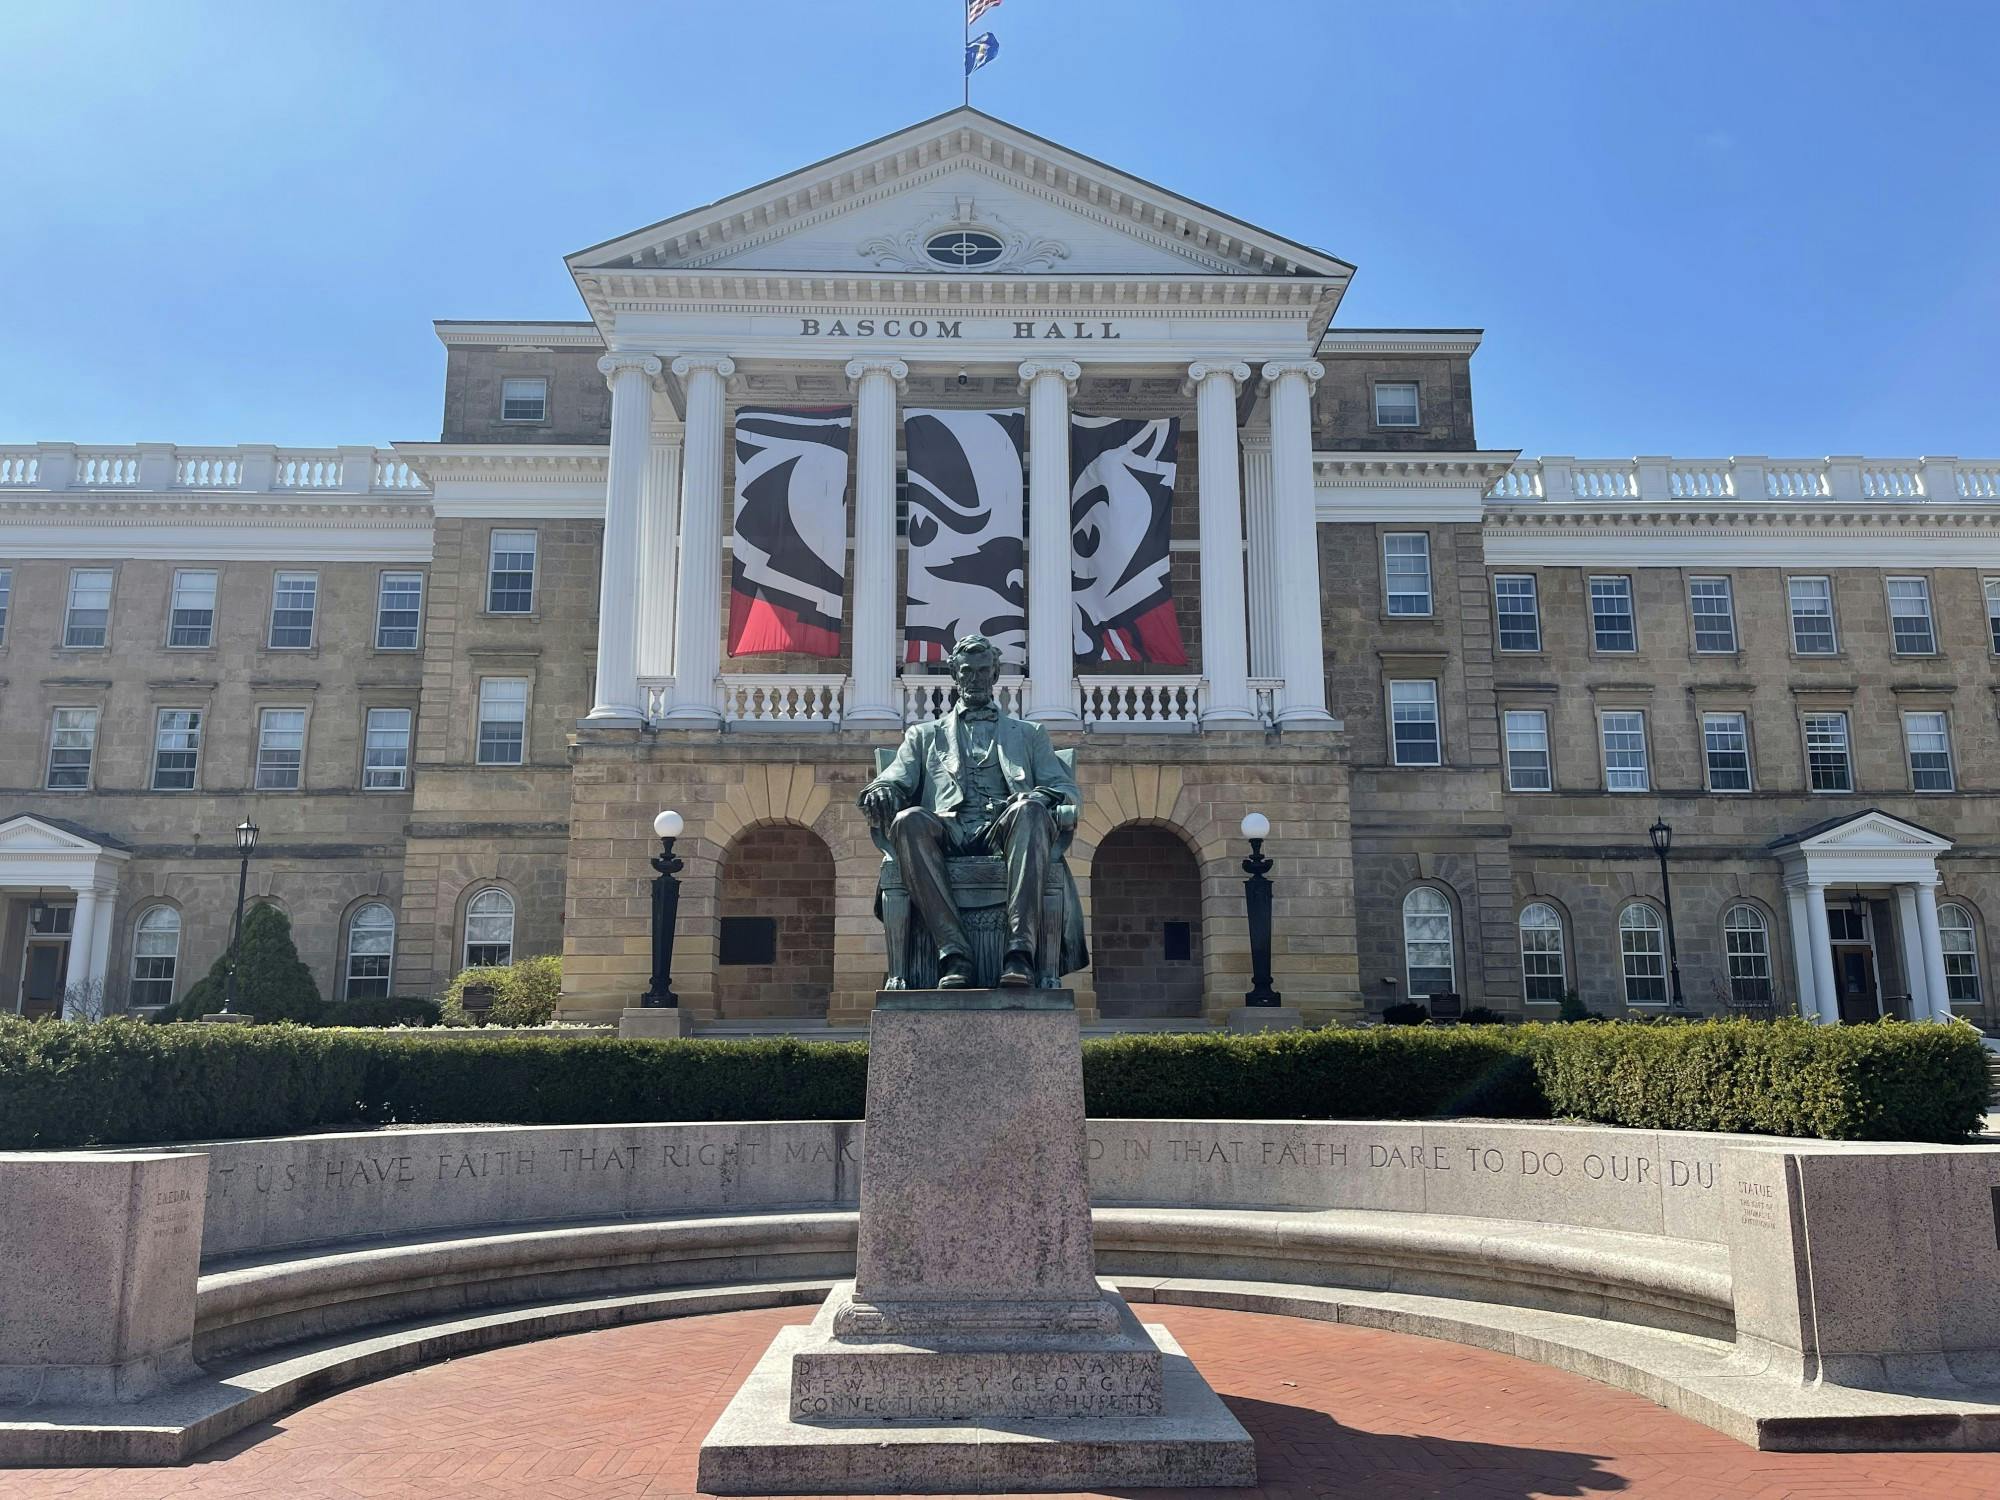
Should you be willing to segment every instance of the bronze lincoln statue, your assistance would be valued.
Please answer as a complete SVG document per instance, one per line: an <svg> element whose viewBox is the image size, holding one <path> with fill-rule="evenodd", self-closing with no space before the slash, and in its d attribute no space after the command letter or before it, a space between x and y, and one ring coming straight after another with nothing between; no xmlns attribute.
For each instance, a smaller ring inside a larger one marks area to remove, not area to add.
<svg viewBox="0 0 2000 1500"><path fill-rule="evenodd" d="M1004 955L996 978L1002 986L1031 986L1085 965L1080 903L1062 854L1079 813L1080 795L1073 775L1040 725L1005 712L993 699L1000 655L991 641L976 633L958 640L949 659L958 701L940 718L910 727L893 759L860 794L859 805L899 869L902 888L936 951L939 988L971 988L981 983L961 901L954 893L952 861L1004 862L1004 901L1004 928ZM890 986L900 986L901 955L892 952ZM1059 886L1060 924L1046 921Z"/></svg>

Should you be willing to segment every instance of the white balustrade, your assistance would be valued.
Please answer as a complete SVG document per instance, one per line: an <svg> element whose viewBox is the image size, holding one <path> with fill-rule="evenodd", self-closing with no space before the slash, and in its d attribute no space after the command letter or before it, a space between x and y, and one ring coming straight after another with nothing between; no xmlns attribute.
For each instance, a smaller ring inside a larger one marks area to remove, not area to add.
<svg viewBox="0 0 2000 1500"><path fill-rule="evenodd" d="M424 492L428 489L421 476L406 462L400 459L392 452L377 453L373 462L371 489L378 490Z"/></svg>
<svg viewBox="0 0 2000 1500"><path fill-rule="evenodd" d="M1960 463L1956 475L1958 498L1972 500L2000 500L2000 463Z"/></svg>
<svg viewBox="0 0 2000 1500"><path fill-rule="evenodd" d="M1866 503L1888 505L1918 505L1945 500L2000 502L2000 460L1842 458L1794 459L1745 458L1616 460L1552 458L1519 460L1495 481L1486 497L1496 504L1584 501L1701 502L1713 501Z"/></svg>
<svg viewBox="0 0 2000 1500"><path fill-rule="evenodd" d="M1802 500L1825 498L1830 492L1827 467L1824 461L1787 461L1772 461L1767 468L1767 493L1765 498L1783 500Z"/></svg>
<svg viewBox="0 0 2000 1500"><path fill-rule="evenodd" d="M725 724L735 727L792 727L835 728L841 724L848 680L844 675L794 674L722 674L719 679Z"/></svg>
<svg viewBox="0 0 2000 1500"><path fill-rule="evenodd" d="M76 457L73 486L79 488L103 488L136 486L138 482L140 459L136 450L120 451L79 452Z"/></svg>
<svg viewBox="0 0 2000 1500"><path fill-rule="evenodd" d="M952 679L945 675L906 673L899 680L904 722L908 724L923 722L941 715L951 707L955 692ZM1024 676L1001 676L995 682L995 699L1004 710L1017 715L1022 713L1027 690L1027 682Z"/></svg>
<svg viewBox="0 0 2000 1500"><path fill-rule="evenodd" d="M648 723L657 722L665 713L671 702L671 692L674 680L671 676L642 676L639 680L639 689Z"/></svg>
<svg viewBox="0 0 2000 1500"><path fill-rule="evenodd" d="M1590 461L1577 463L1572 469L1573 499L1637 499L1639 491L1635 467L1629 460L1611 463Z"/></svg>
<svg viewBox="0 0 2000 1500"><path fill-rule="evenodd" d="M241 457L232 451L177 450L175 455L174 484L176 488L197 489L233 489L240 485L242 478Z"/></svg>
<svg viewBox="0 0 2000 1500"><path fill-rule="evenodd" d="M1915 500L1924 498L1920 462L1909 461L1893 463L1864 462L1861 472L1863 497L1874 499Z"/></svg>
<svg viewBox="0 0 2000 1500"><path fill-rule="evenodd" d="M183 491L377 493L422 496L429 490L421 475L391 449L277 449L267 446L218 447L151 445L82 449L66 444L25 444L0 447L0 489L122 489L161 492Z"/></svg>
<svg viewBox="0 0 2000 1500"><path fill-rule="evenodd" d="M281 452L276 456L272 486L274 490L300 490L337 489L341 483L342 467L338 454Z"/></svg>
<svg viewBox="0 0 2000 1500"><path fill-rule="evenodd" d="M1674 460L1669 471L1670 495L1676 499L1712 499L1733 498L1736 493L1730 460Z"/></svg>
<svg viewBox="0 0 2000 1500"><path fill-rule="evenodd" d="M1498 479L1489 494L1489 498L1506 501L1539 500L1543 498L1542 470L1538 462L1531 460L1524 463L1518 463Z"/></svg>
<svg viewBox="0 0 2000 1500"><path fill-rule="evenodd" d="M40 457L37 449L25 447L0 448L0 487L31 487L38 484L40 472Z"/></svg>
<svg viewBox="0 0 2000 1500"><path fill-rule="evenodd" d="M1152 677L1092 676L1075 680L1080 714L1087 727L1106 729L1176 729L1192 731L1199 727L1207 696L1207 681L1195 676Z"/></svg>

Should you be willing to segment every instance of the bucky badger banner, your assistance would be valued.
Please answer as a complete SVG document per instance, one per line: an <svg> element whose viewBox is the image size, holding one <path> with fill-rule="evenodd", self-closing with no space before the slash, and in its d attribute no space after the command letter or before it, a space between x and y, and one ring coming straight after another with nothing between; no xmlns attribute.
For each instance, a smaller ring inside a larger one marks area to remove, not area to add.
<svg viewBox="0 0 2000 1500"><path fill-rule="evenodd" d="M978 631L994 641L1006 666L1025 662L1026 629L1023 454L1026 416L1021 409L990 411L909 409L904 424L909 505L908 526L909 555L904 620L906 662L943 662L957 638Z"/></svg>
<svg viewBox="0 0 2000 1500"><path fill-rule="evenodd" d="M1078 661L1119 661L1185 666L1188 661L1170 590L1169 525L1177 465L1178 419L1113 418L1072 414L1070 430L1074 651Z"/></svg>
<svg viewBox="0 0 2000 1500"><path fill-rule="evenodd" d="M792 652L827 657L840 655L846 528L845 495L851 415L848 407L812 409L742 408L735 423L736 479L728 640L730 656Z"/></svg>

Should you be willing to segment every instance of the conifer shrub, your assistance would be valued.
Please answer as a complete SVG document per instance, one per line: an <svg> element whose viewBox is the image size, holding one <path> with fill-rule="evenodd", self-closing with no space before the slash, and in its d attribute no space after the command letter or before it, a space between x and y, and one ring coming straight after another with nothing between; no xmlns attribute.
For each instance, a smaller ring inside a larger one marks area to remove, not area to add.
<svg viewBox="0 0 2000 1500"><path fill-rule="evenodd" d="M309 1024L319 1021L326 1007L310 970L298 955L288 917L272 904L258 903L245 912L237 944L238 969L233 1010L262 1023L288 1020ZM230 954L226 949L203 978L192 986L177 1003L158 1012L155 1021L192 1021L223 1008Z"/></svg>
<svg viewBox="0 0 2000 1500"><path fill-rule="evenodd" d="M463 1027L480 1024L480 1018L468 1012L462 1003L468 987L482 986L493 990L493 1004L484 1017L485 1024L513 1027L542 1026L553 1020L561 997L561 959L557 954L521 959L504 966L476 966L461 971L449 983L440 1001L440 1021L442 1025Z"/></svg>

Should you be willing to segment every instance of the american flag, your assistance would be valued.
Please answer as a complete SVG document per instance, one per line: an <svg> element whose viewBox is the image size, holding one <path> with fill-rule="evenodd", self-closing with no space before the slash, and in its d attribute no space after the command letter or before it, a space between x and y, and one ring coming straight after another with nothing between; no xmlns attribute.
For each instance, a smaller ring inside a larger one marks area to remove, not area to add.
<svg viewBox="0 0 2000 1500"><path fill-rule="evenodd" d="M967 26L975 24L987 11L999 5L1003 0L969 0L967 11Z"/></svg>

